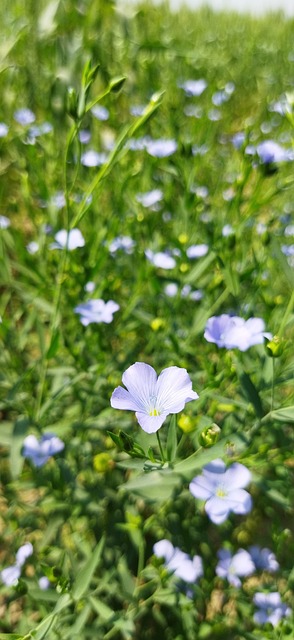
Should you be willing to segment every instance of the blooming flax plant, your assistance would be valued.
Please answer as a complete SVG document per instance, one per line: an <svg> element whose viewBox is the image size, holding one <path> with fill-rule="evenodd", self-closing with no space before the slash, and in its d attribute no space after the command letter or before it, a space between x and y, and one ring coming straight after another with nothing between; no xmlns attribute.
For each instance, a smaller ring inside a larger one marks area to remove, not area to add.
<svg viewBox="0 0 294 640"><path fill-rule="evenodd" d="M140 362L136 362L127 369L121 377L126 389L120 386L115 389L111 397L111 407L118 409L122 409L134 411L138 421L143 430L148 433L155 433L162 425L168 415L178 413L183 410L186 403L190 401L195 400L199 397L197 393L192 390L192 383L186 369L174 366L164 369L158 377L154 369L150 365Z"/></svg>

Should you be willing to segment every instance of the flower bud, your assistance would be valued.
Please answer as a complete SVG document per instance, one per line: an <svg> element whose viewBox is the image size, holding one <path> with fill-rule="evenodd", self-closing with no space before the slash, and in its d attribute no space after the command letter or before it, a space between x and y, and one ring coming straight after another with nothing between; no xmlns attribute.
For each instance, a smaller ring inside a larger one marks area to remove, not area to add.
<svg viewBox="0 0 294 640"><path fill-rule="evenodd" d="M203 429L199 436L199 442L200 446L207 448L212 446L218 441L221 431L220 427L215 423L204 429Z"/></svg>
<svg viewBox="0 0 294 640"><path fill-rule="evenodd" d="M275 358L281 356L283 352L285 343L285 340L281 338L278 336L274 336L271 340L267 340L265 344L265 346L266 352L269 357Z"/></svg>
<svg viewBox="0 0 294 640"><path fill-rule="evenodd" d="M78 107L78 98L76 90L72 87L69 87L67 93L67 111L70 116L75 120L77 119Z"/></svg>
<svg viewBox="0 0 294 640"><path fill-rule="evenodd" d="M121 77L117 77L112 79L109 84L109 87L110 91L116 93L120 91L126 79L126 77L122 76Z"/></svg>

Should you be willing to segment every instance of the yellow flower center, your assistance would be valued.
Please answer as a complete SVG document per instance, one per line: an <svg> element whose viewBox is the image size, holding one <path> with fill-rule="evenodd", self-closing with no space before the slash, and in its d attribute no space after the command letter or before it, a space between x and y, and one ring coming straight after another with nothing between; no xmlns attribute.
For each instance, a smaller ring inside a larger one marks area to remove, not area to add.
<svg viewBox="0 0 294 640"><path fill-rule="evenodd" d="M153 409L150 409L149 414L151 416L157 416L159 415L159 411L155 408L151 408Z"/></svg>
<svg viewBox="0 0 294 640"><path fill-rule="evenodd" d="M226 497L227 494L226 493L222 488L218 488L216 491L216 495L221 498Z"/></svg>

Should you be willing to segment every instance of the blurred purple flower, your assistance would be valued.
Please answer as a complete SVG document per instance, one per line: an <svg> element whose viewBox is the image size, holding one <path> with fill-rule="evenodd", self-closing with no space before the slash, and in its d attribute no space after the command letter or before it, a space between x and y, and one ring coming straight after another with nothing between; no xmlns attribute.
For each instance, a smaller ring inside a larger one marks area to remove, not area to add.
<svg viewBox="0 0 294 640"><path fill-rule="evenodd" d="M232 141L233 145L236 149L240 149L243 145L245 141L246 137L245 133L243 132L236 132L232 137Z"/></svg>
<svg viewBox="0 0 294 640"><path fill-rule="evenodd" d="M262 163L266 164L273 163L278 163L283 161L287 161L293 159L292 152L283 148L279 144L272 140L267 140L262 142L257 146L256 150L259 157Z"/></svg>
<svg viewBox="0 0 294 640"><path fill-rule="evenodd" d="M27 458L28 458L33 462L35 466L40 467L46 463L50 457L64 449L64 443L55 435L51 433L48 433L43 435L39 441L38 440L35 435L30 435L26 437L23 443L23 448L22 455Z"/></svg>
<svg viewBox="0 0 294 640"><path fill-rule="evenodd" d="M29 542L21 546L18 550L16 554L16 564L19 566L23 566L23 565L28 557L30 557L33 553L33 548L32 544Z"/></svg>
<svg viewBox="0 0 294 640"><path fill-rule="evenodd" d="M160 268L169 270L174 268L176 266L176 262L174 258L167 253L163 252L159 252L155 253L148 249L144 252L148 260L155 266Z"/></svg>
<svg viewBox="0 0 294 640"><path fill-rule="evenodd" d="M112 322L113 318L113 313L120 309L119 305L112 300L110 300L107 302L101 299L94 299L87 302L83 303L74 308L75 313L79 314L81 323L85 326L87 326L92 323L104 323L108 324Z"/></svg>
<svg viewBox="0 0 294 640"><path fill-rule="evenodd" d="M188 258L193 259L205 256L208 252L209 248L207 244L196 244L198 245L193 245L187 248L187 249L186 253Z"/></svg>
<svg viewBox="0 0 294 640"><path fill-rule="evenodd" d="M160 428L168 415L178 413L183 410L186 403L195 400L199 397L197 393L192 390L192 383L186 369L174 366L164 369L158 377L154 369L150 365L140 362L136 362L125 371L122 377L122 381L126 389L120 386L115 389L111 397L110 403L113 408L135 411L136 418L144 431L148 433L154 433Z"/></svg>
<svg viewBox="0 0 294 640"><path fill-rule="evenodd" d="M11 222L10 221L6 216L0 215L0 229L6 229L10 226Z"/></svg>
<svg viewBox="0 0 294 640"><path fill-rule="evenodd" d="M175 140L171 139L159 139L157 140L152 140L147 143L146 148L147 151L151 156L159 158L167 157L173 154L177 149L177 144Z"/></svg>
<svg viewBox="0 0 294 640"><path fill-rule="evenodd" d="M35 241L32 241L26 245L26 248L29 254L33 255L39 251L39 243Z"/></svg>
<svg viewBox="0 0 294 640"><path fill-rule="evenodd" d="M56 233L55 238L56 242L52 243L49 248L52 249L63 249L67 247L69 251L73 250L77 248L85 246L85 241L80 230L75 228L67 232L64 228Z"/></svg>
<svg viewBox="0 0 294 640"><path fill-rule="evenodd" d="M104 152L97 152L94 150L88 150L82 154L81 159L81 164L86 167L95 167L100 166L106 163L107 159L107 154Z"/></svg>
<svg viewBox="0 0 294 640"><path fill-rule="evenodd" d="M180 84L179 83L179 87L183 89L188 97L200 96L208 86L206 81L203 79L199 79L197 80L188 80Z"/></svg>
<svg viewBox="0 0 294 640"><path fill-rule="evenodd" d="M191 559L189 555L182 551L178 547L174 547L170 541L163 539L153 545L153 553L160 558L164 558L165 567L170 571L178 578L186 582L193 583L203 575L202 557L196 555Z"/></svg>
<svg viewBox="0 0 294 640"><path fill-rule="evenodd" d="M90 281L85 284L84 289L86 292L91 293L95 290L96 284L95 286L95 282L91 281Z"/></svg>
<svg viewBox="0 0 294 640"><path fill-rule="evenodd" d="M6 137L7 133L8 135L9 128L5 123L1 122L0 123L0 138Z"/></svg>
<svg viewBox="0 0 294 640"><path fill-rule="evenodd" d="M138 193L136 196L136 200L146 208L152 207L160 202L163 198L163 192L159 189L155 189L144 193Z"/></svg>
<svg viewBox="0 0 294 640"><path fill-rule="evenodd" d="M278 570L280 565L279 564L274 553L270 549L266 548L262 548L258 545L254 545L249 547L249 552L253 562L254 562L256 569L264 570L270 572L274 572Z"/></svg>
<svg viewBox="0 0 294 640"><path fill-rule="evenodd" d="M146 108L146 105L134 105L130 107L130 114L133 116L138 117L142 116Z"/></svg>
<svg viewBox="0 0 294 640"><path fill-rule="evenodd" d="M82 144L87 144L90 142L91 138L91 132L88 130L83 129L81 130L80 130L78 135L79 139Z"/></svg>
<svg viewBox="0 0 294 640"><path fill-rule="evenodd" d="M278 625L282 618L287 617L291 615L292 611L285 603L282 603L280 593L278 592L267 593L257 592L254 596L253 601L255 605L259 608L254 615L254 621L258 624L265 624L269 622L275 627Z"/></svg>
<svg viewBox="0 0 294 640"><path fill-rule="evenodd" d="M107 108L103 106L99 105L96 105L91 108L91 112L97 120L104 121L108 120L109 116L109 112Z"/></svg>
<svg viewBox="0 0 294 640"><path fill-rule="evenodd" d="M0 574L1 579L4 584L9 587L10 586L16 586L21 573L21 569L20 566L16 565L12 565L2 570Z"/></svg>
<svg viewBox="0 0 294 640"><path fill-rule="evenodd" d="M3 583L7 586L15 586L18 582L18 580L21 574L21 567L25 564L26 560L33 552L33 545L29 542L19 548L16 554L16 560L15 564L4 569L0 572L0 577Z"/></svg>
<svg viewBox="0 0 294 640"><path fill-rule="evenodd" d="M35 120L36 117L34 113L28 108L22 108L15 111L14 115L14 119L20 124L24 126L32 124Z"/></svg>
<svg viewBox="0 0 294 640"><path fill-rule="evenodd" d="M241 582L240 578L251 575L255 570L255 566L249 553L245 549L240 549L233 557L229 550L225 549L221 549L218 553L219 561L216 567L216 573L219 577L227 579L230 584L238 588L241 586Z"/></svg>
<svg viewBox="0 0 294 640"><path fill-rule="evenodd" d="M48 578L46 576L42 576L38 581L39 588L42 590L47 590L50 586L50 582Z"/></svg>
<svg viewBox="0 0 294 640"><path fill-rule="evenodd" d="M237 316L231 316L227 314L223 314L219 316L214 316L208 319L205 329L204 336L207 341L215 343L220 348L224 347L228 349L238 348L241 351L245 351L252 346L263 343L265 337L270 339L272 337L270 333L265 333L265 325L263 320L259 318L251 318L246 320Z"/></svg>
<svg viewBox="0 0 294 640"><path fill-rule="evenodd" d="M122 235L113 239L109 246L109 251L111 254L115 254L118 250L121 250L128 254L132 254L134 249L135 243L131 237Z"/></svg>
<svg viewBox="0 0 294 640"><path fill-rule="evenodd" d="M225 521L231 511L237 514L245 514L249 513L252 507L252 500L250 494L243 489L250 483L251 475L248 469L242 464L235 462L227 469L224 462L220 459L215 459L204 467L202 475L196 476L191 482L189 486L190 491L194 497L202 500L206 500L205 506L205 510L208 516L214 524L219 524Z"/></svg>

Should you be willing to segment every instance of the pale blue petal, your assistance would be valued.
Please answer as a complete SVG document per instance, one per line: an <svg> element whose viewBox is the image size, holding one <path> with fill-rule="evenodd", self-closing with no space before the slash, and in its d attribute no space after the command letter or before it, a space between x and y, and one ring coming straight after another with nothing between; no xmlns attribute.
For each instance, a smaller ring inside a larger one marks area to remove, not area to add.
<svg viewBox="0 0 294 640"><path fill-rule="evenodd" d="M165 413L178 413L184 408L185 403L198 398L198 394L192 390L192 383L186 369L174 366L166 368L162 371L158 379L156 387L156 392L157 400L156 404L160 410L164 410Z"/></svg>
<svg viewBox="0 0 294 640"><path fill-rule="evenodd" d="M33 547L32 544L28 542L20 547L17 552L16 555L16 563L18 566L22 566L25 562L28 557L32 555L33 551Z"/></svg>
<svg viewBox="0 0 294 640"><path fill-rule="evenodd" d="M251 474L249 470L242 464L236 462L231 465L226 471L223 481L225 486L228 491L246 487L250 483L251 479Z"/></svg>
<svg viewBox="0 0 294 640"><path fill-rule="evenodd" d="M249 493L243 489L237 489L231 492L226 499L226 502L229 509L235 513L243 515L249 513L252 508L252 499Z"/></svg>
<svg viewBox="0 0 294 640"><path fill-rule="evenodd" d="M13 565L2 570L0 574L1 579L3 583L7 586L15 586L17 583L21 573L20 567L16 565Z"/></svg>
<svg viewBox="0 0 294 640"><path fill-rule="evenodd" d="M127 390L120 386L113 391L110 401L111 406L114 408L119 409L136 411L141 410L141 405L138 404Z"/></svg>
<svg viewBox="0 0 294 640"><path fill-rule="evenodd" d="M214 493L215 488L213 483L208 479L201 475L195 477L191 482L189 486L189 490L194 497L202 500L206 500L210 498Z"/></svg>
<svg viewBox="0 0 294 640"><path fill-rule="evenodd" d="M151 416L146 413L136 412L136 417L139 424L146 433L155 433L161 427L167 416L166 414L162 414L158 416Z"/></svg>
<svg viewBox="0 0 294 640"><path fill-rule="evenodd" d="M205 510L210 519L217 524L223 522L227 518L230 509L228 505L224 499L217 496L213 496L206 502L205 506Z"/></svg>
<svg viewBox="0 0 294 640"><path fill-rule="evenodd" d="M130 366L124 373L122 377L123 384L125 385L137 406L137 411L140 406L141 411L149 413L150 405L151 404L150 399L155 398L156 394L156 389L157 375L154 369L149 365L141 362L137 362Z"/></svg>
<svg viewBox="0 0 294 640"><path fill-rule="evenodd" d="M169 562L172 557L174 553L174 548L171 542L166 539L163 539L154 544L153 548L153 552L157 557L161 557L165 559L166 562Z"/></svg>

